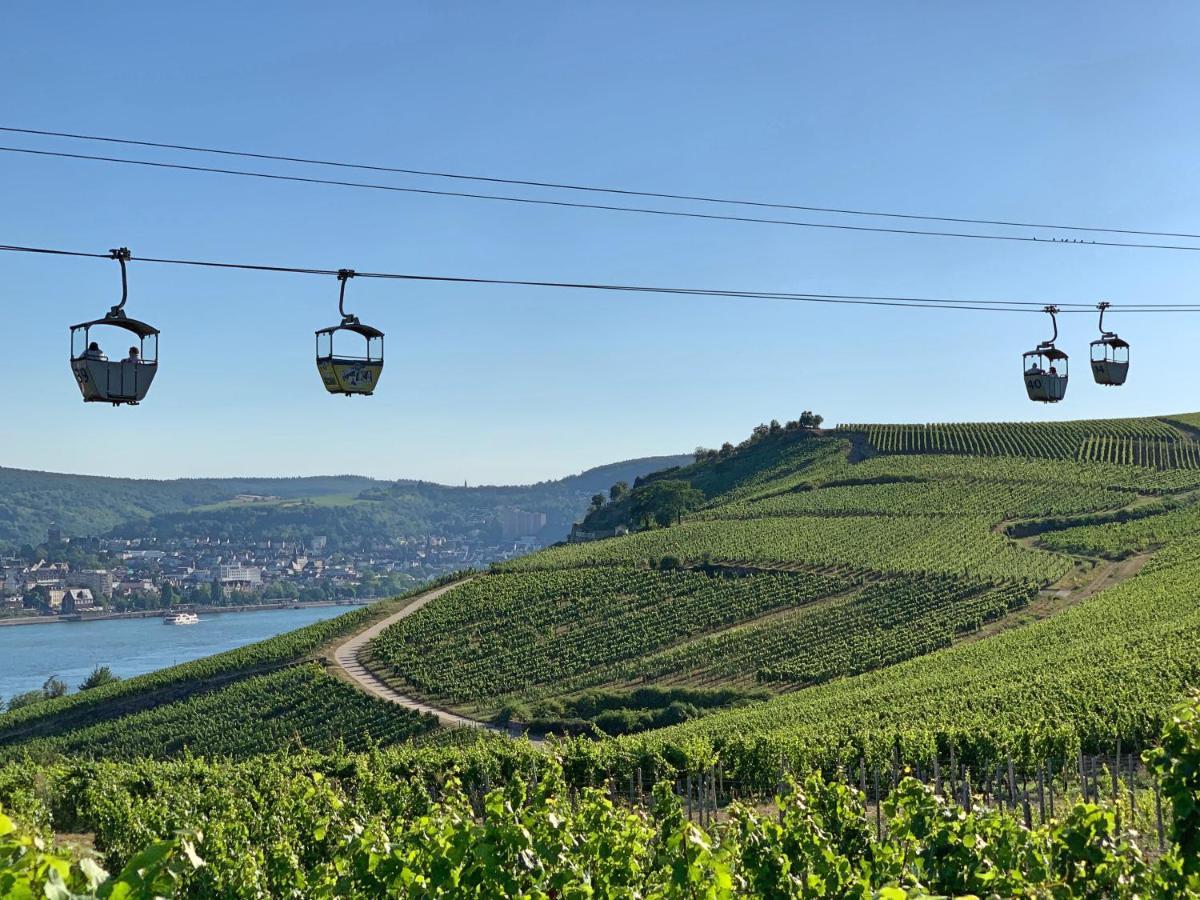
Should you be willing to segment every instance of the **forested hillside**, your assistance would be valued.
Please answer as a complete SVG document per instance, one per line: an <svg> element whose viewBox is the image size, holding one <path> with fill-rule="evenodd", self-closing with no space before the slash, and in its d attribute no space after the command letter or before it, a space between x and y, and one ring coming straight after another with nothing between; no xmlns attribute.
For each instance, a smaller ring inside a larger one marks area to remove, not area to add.
<svg viewBox="0 0 1200 900"><path fill-rule="evenodd" d="M487 523L500 506L516 506L547 513L546 540L564 538L572 523L586 510L591 496L617 481L630 480L687 458L668 456L631 460L594 468L581 474L527 486L465 488L413 481L386 482L355 476L152 480L124 479L0 469L0 548L42 544L50 525L55 522L65 536L178 537L304 540L325 534L332 544L361 542L377 536L408 536L453 532ZM257 498L239 502L238 497Z"/></svg>

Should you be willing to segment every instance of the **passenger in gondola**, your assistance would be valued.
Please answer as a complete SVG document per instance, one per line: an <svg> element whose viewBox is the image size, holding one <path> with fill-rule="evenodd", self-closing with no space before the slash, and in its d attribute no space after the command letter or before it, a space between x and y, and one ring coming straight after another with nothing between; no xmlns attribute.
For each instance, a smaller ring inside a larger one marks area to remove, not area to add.
<svg viewBox="0 0 1200 900"><path fill-rule="evenodd" d="M1026 371L1025 375L1042 375L1043 371L1039 365L1035 361Z"/></svg>
<svg viewBox="0 0 1200 900"><path fill-rule="evenodd" d="M139 349L135 346L131 346L129 349L129 355L126 361L135 363L139 361Z"/></svg>
<svg viewBox="0 0 1200 900"><path fill-rule="evenodd" d="M106 355L101 350L98 345L98 343L93 341L89 345L82 357L86 359L99 360L103 361L107 359Z"/></svg>
<svg viewBox="0 0 1200 900"><path fill-rule="evenodd" d="M1055 366L1051 365L1048 370L1048 374L1052 376L1057 376L1058 374Z"/></svg>

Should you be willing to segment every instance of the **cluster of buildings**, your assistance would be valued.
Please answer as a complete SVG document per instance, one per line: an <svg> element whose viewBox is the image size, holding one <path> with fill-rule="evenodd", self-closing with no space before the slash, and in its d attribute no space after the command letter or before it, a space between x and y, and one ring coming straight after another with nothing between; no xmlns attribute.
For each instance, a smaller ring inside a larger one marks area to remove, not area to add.
<svg viewBox="0 0 1200 900"><path fill-rule="evenodd" d="M181 602L207 602L216 598L248 603L257 600L362 598L387 593L465 568L484 566L537 549L541 544L532 536L546 525L546 515L514 509L497 510L501 538L485 537L482 528L464 535L435 535L374 540L369 550L330 549L328 538L319 535L306 541L271 540L245 541L209 538L157 539L68 538L51 527L47 546L81 551L77 553L51 553L55 560L70 557L103 560L102 566L73 567L67 562L0 557L0 614L81 614L102 609L151 608Z"/></svg>

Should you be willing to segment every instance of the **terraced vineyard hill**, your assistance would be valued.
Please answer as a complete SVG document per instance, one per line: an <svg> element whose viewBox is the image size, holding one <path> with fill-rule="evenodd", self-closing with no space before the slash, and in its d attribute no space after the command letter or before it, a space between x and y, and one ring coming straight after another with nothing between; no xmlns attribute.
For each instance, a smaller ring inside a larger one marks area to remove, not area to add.
<svg viewBox="0 0 1200 900"><path fill-rule="evenodd" d="M764 426L739 446L700 454L694 463L650 475L587 518L583 533L626 525L629 535L565 544L497 566L384 630L359 657L377 677L405 695L479 719L515 719L544 727L625 733L702 716L689 734L717 735L741 713L710 713L781 693L789 711L856 684L888 683L895 672L929 673L950 653L1028 655L1034 621L1055 629L1071 607L1090 621L1111 597L1178 572L1163 563L1115 589L1152 552L1187 567L1192 542L1200 543L1200 470L1188 415L1158 419L973 426L853 426L828 431ZM199 724L225 704L276 717L305 746L402 740L429 727L372 698L356 705L339 699L346 688L318 670L274 675L280 668L317 656L323 640L364 627L351 615L300 641L278 640L248 651L81 696L0 717L0 752L15 753L28 745L104 755L258 752L273 745L278 729L250 742L235 728L222 738ZM638 510L641 498L679 485L691 490L689 504L661 526ZM1148 465L1099 458L1090 448L1118 440L1169 446ZM988 689L1028 697L1004 660L1004 683ZM835 743L866 726L857 719L836 732ZM1187 665L1171 673L1169 694L1186 678ZM1054 638L1059 642L1088 631L1082 627ZM1052 668L1053 655L1028 664Z"/></svg>
<svg viewBox="0 0 1200 900"><path fill-rule="evenodd" d="M1199 532L1192 492L1200 487L1200 450L1185 415L1168 419L932 426L847 426L831 431L763 428L737 448L643 480L643 486L682 481L703 493L703 502L669 526L637 529L632 513L636 499L614 502L585 521L633 526L627 536L563 545L509 562L386 631L370 648L370 667L402 690L475 715L512 714L543 720L571 714L581 691L619 693L652 685L791 691L900 662L1059 611L1123 575L1108 563Z"/></svg>
<svg viewBox="0 0 1200 900"><path fill-rule="evenodd" d="M203 866L183 876L188 896L281 896L302 883L375 897L410 878L444 877L449 856L476 874L488 867L508 890L535 867L568 866L554 890L601 869L627 885L640 847L671 872L692 872L699 858L723 866L716 845L748 873L768 835L801 834L817 860L841 859L811 839L812 800L857 834L841 870L914 851L904 828L918 828L930 848L913 863L915 879L947 845L923 823L956 823L963 871L993 871L990 853L1024 844L1011 885L1147 873L1111 811L1080 805L1041 832L1022 826L1018 786L1050 775L1062 806L1109 783L1102 763L1085 777L1081 760L1148 748L1166 728L1196 732L1169 712L1200 675L1200 483L1190 416L1063 425L868 426L830 431L763 427L748 441L645 478L589 515L579 534L632 533L559 546L474 574L435 596L399 598L240 650L0 715L0 806L62 831L90 832L114 870L154 842L196 827ZM366 694L332 659L333 649L374 623L381 631L359 658L387 686L434 706L575 735L546 745L436 727L436 719ZM704 803L735 790L760 800L772 796L790 772L818 772L838 783L828 788L814 775L779 814L759 819L728 805L735 828L696 831L669 785ZM609 820L636 823L635 784L659 779L660 832L645 829L618 850L598 837ZM982 803L980 778L994 791L988 812L962 813L899 774L932 766ZM1123 812L1140 829L1155 827L1146 771L1131 780ZM873 807L896 818L872 833L859 786L899 783L892 800ZM538 843L498 862L494 836L532 835ZM566 820L579 830L569 852L552 850ZM1070 872L1059 876L1032 862L1048 853ZM1183 896L1164 879L1142 896ZM1169 879L1177 850L1164 840L1163 878ZM1183 791L1172 809L1194 809L1199 796ZM951 879L936 883L959 894L968 882ZM1088 896L1128 895L1100 886Z"/></svg>

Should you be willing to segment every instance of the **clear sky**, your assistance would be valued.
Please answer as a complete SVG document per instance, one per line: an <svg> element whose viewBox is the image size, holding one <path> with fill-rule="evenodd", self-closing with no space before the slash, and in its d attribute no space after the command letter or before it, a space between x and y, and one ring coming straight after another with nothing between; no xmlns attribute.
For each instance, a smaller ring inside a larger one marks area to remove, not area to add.
<svg viewBox="0 0 1200 900"><path fill-rule="evenodd" d="M11 4L0 32L0 124L452 171L847 207L1200 232L1200 7L1191 2L565 3L161 3ZM1134 343L1130 383L1117 390L1092 385L1083 359L1096 324L1091 315L1065 318L1061 343L1078 362L1066 402L1046 409L1024 399L1019 354L1048 335L1044 316L827 307L809 304L353 281L347 306L388 333L387 369L373 399L326 396L313 366L313 330L336 321L334 279L131 264L129 312L162 328L161 369L148 401L134 409L82 404L67 364L67 325L102 314L118 294L116 263L0 254L6 329L0 465L130 476L353 473L471 483L537 480L632 456L683 451L745 436L756 423L814 408L832 422L1079 418L1194 411L1200 316L1128 315L1110 323ZM0 242L98 251L127 244L135 254L415 273L818 292L1077 301L1195 301L1200 254L873 235L546 208L281 183L0 154ZM186 155L0 134L0 144L212 164ZM380 174L364 179L445 189L447 183ZM236 161L235 166L329 176L329 171Z"/></svg>

